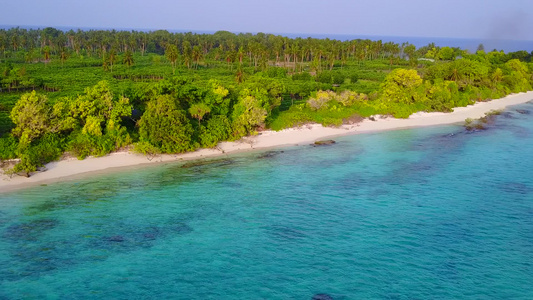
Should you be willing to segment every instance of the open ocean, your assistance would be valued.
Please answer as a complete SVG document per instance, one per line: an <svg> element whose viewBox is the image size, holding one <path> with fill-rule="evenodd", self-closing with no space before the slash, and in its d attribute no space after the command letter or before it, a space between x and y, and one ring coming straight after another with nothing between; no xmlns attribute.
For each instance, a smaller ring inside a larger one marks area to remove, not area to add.
<svg viewBox="0 0 533 300"><path fill-rule="evenodd" d="M476 299L533 299L533 103L511 107L492 122L486 130L469 132L459 125L402 130L337 138L337 144L319 147L306 145L222 157L207 164L173 163L125 169L118 172L0 194L0 299Z"/></svg>
<svg viewBox="0 0 533 300"><path fill-rule="evenodd" d="M376 36L354 35L326 34L281 34L293 38L301 37L304 38L310 37L322 39L328 38L343 41L361 39L368 39L374 41L382 40L384 43L389 42L393 42L400 45L406 42L414 45L418 48L425 46L431 43L435 43L436 46L443 47L457 47L461 49L469 50L470 53L475 53L479 45L483 44L486 52L494 50L508 52L522 51L523 50L529 53L533 52L533 41L523 40L515 40L488 38L483 39L479 38L463 38L429 37L413 37L391 36Z"/></svg>

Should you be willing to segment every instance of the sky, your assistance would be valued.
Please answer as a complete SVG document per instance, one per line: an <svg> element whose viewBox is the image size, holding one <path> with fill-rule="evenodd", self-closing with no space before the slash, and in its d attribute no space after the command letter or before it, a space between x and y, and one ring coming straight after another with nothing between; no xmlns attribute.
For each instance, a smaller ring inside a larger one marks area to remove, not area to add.
<svg viewBox="0 0 533 300"><path fill-rule="evenodd" d="M533 40L533 0L325 0L126 0L0 0L0 24L12 26L31 26L36 28L57 27L124 29L203 31L211 32L225 30L233 32L274 33L333 34L375 36L447 37L456 38Z"/></svg>

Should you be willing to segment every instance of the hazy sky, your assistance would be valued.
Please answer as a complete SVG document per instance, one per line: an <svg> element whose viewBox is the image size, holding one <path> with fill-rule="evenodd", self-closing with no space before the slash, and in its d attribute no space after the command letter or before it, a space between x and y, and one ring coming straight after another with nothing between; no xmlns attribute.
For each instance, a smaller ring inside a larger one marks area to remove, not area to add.
<svg viewBox="0 0 533 300"><path fill-rule="evenodd" d="M128 29L152 29L213 31L222 30L237 32L345 34L364 35L440 37L486 38L533 40L533 0L326 0L127 0L0 0L0 24L20 26L30 25L40 27L55 26Z"/></svg>

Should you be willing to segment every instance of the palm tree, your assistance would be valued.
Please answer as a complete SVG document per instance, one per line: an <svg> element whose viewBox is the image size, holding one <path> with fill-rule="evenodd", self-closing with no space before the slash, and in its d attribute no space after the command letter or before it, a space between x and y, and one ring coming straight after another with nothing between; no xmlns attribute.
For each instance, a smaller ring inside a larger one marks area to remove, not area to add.
<svg viewBox="0 0 533 300"><path fill-rule="evenodd" d="M134 64L133 52L132 51L128 49L124 54L123 63L130 67Z"/></svg>
<svg viewBox="0 0 533 300"><path fill-rule="evenodd" d="M111 72L113 72L113 65L115 64L117 60L117 56L116 51L113 47L109 52L108 56L107 54L107 59L104 57L106 56L104 52L104 54L103 59L109 64Z"/></svg>
<svg viewBox="0 0 533 300"><path fill-rule="evenodd" d="M240 66L239 64L239 68L237 70L235 78L237 82L237 83L241 84L240 83L244 82L244 71L241 64Z"/></svg>
<svg viewBox="0 0 533 300"><path fill-rule="evenodd" d="M11 38L11 46L13 47L13 51L16 51L18 49L19 43L19 39L17 34L14 34Z"/></svg>
<svg viewBox="0 0 533 300"><path fill-rule="evenodd" d="M234 56L235 58L235 52L231 51L226 51L225 60L228 66L230 66L230 70L232 70L233 66Z"/></svg>
<svg viewBox="0 0 533 300"><path fill-rule="evenodd" d="M69 55L68 50L66 47L61 47L60 50L60 58L62 66L62 67L64 66L64 62L68 59Z"/></svg>
<svg viewBox="0 0 533 300"><path fill-rule="evenodd" d="M197 119L198 119L198 125L200 128L200 123L203 118L206 114L210 113L211 109L207 104L203 103L199 103L192 105L189 109L189 114L190 112L191 116Z"/></svg>
<svg viewBox="0 0 533 300"><path fill-rule="evenodd" d="M137 38L139 46L141 53L141 54L143 57L146 49L146 47L148 40L148 36L146 33L142 32L141 32L137 34Z"/></svg>
<svg viewBox="0 0 533 300"><path fill-rule="evenodd" d="M6 48L7 38L7 34L4 32L0 32L0 49L3 53L3 54L5 58L5 51L7 47Z"/></svg>
<svg viewBox="0 0 533 300"><path fill-rule="evenodd" d="M283 49L283 40L281 37L277 36L278 37L274 37L273 45L273 49L276 55L276 66L279 62L280 55Z"/></svg>
<svg viewBox="0 0 533 300"><path fill-rule="evenodd" d="M173 75L175 72L176 64L177 58L178 60L179 53L176 45L172 44L170 45L168 45L165 51L165 55L168 60L170 61L173 68Z"/></svg>
<svg viewBox="0 0 533 300"><path fill-rule="evenodd" d="M33 50L28 51L25 55L25 62L27 63L31 63L33 59Z"/></svg>
<svg viewBox="0 0 533 300"><path fill-rule="evenodd" d="M240 48L239 46L238 52L237 52L239 60L239 64L241 64L241 66L243 62L244 50L242 46Z"/></svg>
<svg viewBox="0 0 533 300"><path fill-rule="evenodd" d="M200 47L201 46L195 45L193 48L192 53L192 57L195 62L195 68L198 69L199 62L203 57L202 51Z"/></svg>
<svg viewBox="0 0 533 300"><path fill-rule="evenodd" d="M190 67L190 62L192 59L192 48L190 42L187 40L182 43L183 51L183 56L186 64L189 69Z"/></svg>
<svg viewBox="0 0 533 300"><path fill-rule="evenodd" d="M50 59L50 48L49 46L45 46L43 49L43 56L45 64L45 66L46 66Z"/></svg>

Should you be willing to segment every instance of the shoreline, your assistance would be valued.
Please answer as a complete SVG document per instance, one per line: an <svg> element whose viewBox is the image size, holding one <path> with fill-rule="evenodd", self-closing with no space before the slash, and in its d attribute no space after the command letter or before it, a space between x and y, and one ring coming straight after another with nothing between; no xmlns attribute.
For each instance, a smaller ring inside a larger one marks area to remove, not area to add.
<svg viewBox="0 0 533 300"><path fill-rule="evenodd" d="M479 119L492 110L500 110L510 106L527 103L533 100L533 90L525 93L512 94L502 98L485 102L479 102L473 105L455 108L452 113L433 112L429 113L421 112L411 115L408 119L378 118L374 121L369 119L365 119L359 123L351 125L343 125L337 128L325 127L319 124L311 124L296 128L285 129L280 131L264 131L255 136L245 137L238 141L232 142L222 142L214 149L200 149L194 152L179 154L167 154L159 155L150 160L147 156L128 152L117 152L101 157L91 157L81 160L73 158L52 162L45 165L46 171L34 173L30 178L19 176L9 177L0 173L0 193L8 192L45 184L76 179L82 176L101 173L107 173L129 167L151 164L186 161L191 160L217 157L231 154L312 143L318 140L341 136L411 128L454 124L464 122L466 118Z"/></svg>

